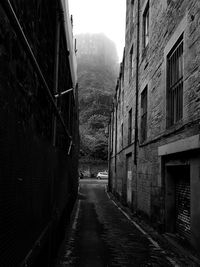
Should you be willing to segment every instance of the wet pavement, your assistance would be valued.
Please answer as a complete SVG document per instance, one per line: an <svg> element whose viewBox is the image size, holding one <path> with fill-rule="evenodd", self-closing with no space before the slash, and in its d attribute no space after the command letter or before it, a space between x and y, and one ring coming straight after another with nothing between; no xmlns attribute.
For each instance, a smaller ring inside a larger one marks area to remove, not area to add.
<svg viewBox="0 0 200 267"><path fill-rule="evenodd" d="M113 202L108 196L105 189L106 181L88 180L81 180L79 193L79 199L76 205L73 217L73 221L70 229L66 234L66 239L63 244L56 267L72 266L79 267L84 267L119 266L177 266L157 244L143 231L131 222Z"/></svg>

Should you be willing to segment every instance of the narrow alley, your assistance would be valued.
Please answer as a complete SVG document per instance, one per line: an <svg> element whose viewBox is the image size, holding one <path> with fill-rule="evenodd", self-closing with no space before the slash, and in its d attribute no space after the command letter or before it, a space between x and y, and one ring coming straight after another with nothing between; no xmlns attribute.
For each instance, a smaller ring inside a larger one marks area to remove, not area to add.
<svg viewBox="0 0 200 267"><path fill-rule="evenodd" d="M200 266L200 49L200 0L100 0L1 0L0 5L0 122L0 253L0 267L136 267L196 267Z"/></svg>
<svg viewBox="0 0 200 267"><path fill-rule="evenodd" d="M56 267L73 266L93 266L97 267L104 266L173 266L178 266L167 254L149 240L148 235L141 232L131 221L126 218L122 212L110 198L106 191L106 182L91 179L81 180L79 192L79 199L77 202L73 216L73 221L70 230L66 233L66 238L61 249L60 256L58 261Z"/></svg>

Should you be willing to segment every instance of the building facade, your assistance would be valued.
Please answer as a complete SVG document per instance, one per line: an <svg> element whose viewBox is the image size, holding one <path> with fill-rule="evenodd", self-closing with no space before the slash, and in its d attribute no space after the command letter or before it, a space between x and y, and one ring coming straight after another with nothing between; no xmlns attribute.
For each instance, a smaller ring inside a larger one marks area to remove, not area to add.
<svg viewBox="0 0 200 267"><path fill-rule="evenodd" d="M161 1L149 0L127 0L125 44L124 54L116 89L110 121L109 152L109 182L110 190L115 194L134 211L149 217L154 225L166 232L178 234L183 237L199 250L200 244L200 233L199 229L200 221L200 130L200 29L200 2L196 0L165 0Z"/></svg>
<svg viewBox="0 0 200 267"><path fill-rule="evenodd" d="M78 111L76 65L76 60L73 36L67 1L45 0L30 1L6 0L0 2L0 76L1 100L0 115L1 123L0 130L1 134L0 141L1 145L0 158L0 247L1 254L0 266L52 266L59 246L64 237L66 222L70 217L70 213L76 200L78 189L78 145L79 141L78 126Z"/></svg>

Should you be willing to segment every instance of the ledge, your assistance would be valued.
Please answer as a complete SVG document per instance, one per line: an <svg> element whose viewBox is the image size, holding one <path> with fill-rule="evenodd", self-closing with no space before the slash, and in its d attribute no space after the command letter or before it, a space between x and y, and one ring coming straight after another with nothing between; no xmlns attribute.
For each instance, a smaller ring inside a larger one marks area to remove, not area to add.
<svg viewBox="0 0 200 267"><path fill-rule="evenodd" d="M165 155L177 153L200 148L200 135L195 135L181 140L179 140L175 142L169 143L165 145L158 147L158 154L159 156L163 156Z"/></svg>

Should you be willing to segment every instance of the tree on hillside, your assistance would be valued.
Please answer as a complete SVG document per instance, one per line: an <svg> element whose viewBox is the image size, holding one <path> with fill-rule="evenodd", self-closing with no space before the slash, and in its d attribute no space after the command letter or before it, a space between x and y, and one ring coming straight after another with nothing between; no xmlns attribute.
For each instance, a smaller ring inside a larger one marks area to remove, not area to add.
<svg viewBox="0 0 200 267"><path fill-rule="evenodd" d="M78 68L79 98L79 102L80 114L79 112L80 120L81 156L90 157L97 159L107 159L107 139L105 135L105 129L107 125L110 111L110 107L114 93L115 84L119 66L117 62L118 60L115 44L103 34L82 34L77 36L78 54L77 52Z"/></svg>

